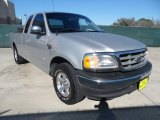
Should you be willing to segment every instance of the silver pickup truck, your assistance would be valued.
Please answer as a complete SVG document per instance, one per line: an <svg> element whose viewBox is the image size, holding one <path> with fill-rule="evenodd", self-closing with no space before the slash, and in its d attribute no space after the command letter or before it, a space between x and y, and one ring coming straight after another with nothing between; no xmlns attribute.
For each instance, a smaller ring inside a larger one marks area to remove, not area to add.
<svg viewBox="0 0 160 120"><path fill-rule="evenodd" d="M79 102L86 97L95 100L99 100L104 99L108 100L122 95L131 93L135 90L141 90L146 86L149 79L149 75L151 74L152 65L148 60L148 51L145 45L142 43L133 39L119 35L112 34L104 32L97 26L88 18L84 16L70 13L65 13L55 12L53 13L41 13L35 14L30 16L26 24L22 33L11 33L10 38L12 42L12 45L15 61L18 64L23 64L29 62L33 63L35 65L45 72L53 77L54 86L56 93L60 100L67 104L74 104Z"/></svg>

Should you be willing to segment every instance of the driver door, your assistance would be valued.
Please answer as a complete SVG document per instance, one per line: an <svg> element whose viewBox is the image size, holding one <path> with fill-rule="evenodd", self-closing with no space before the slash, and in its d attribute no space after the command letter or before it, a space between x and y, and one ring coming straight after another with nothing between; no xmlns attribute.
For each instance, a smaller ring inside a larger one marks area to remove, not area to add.
<svg viewBox="0 0 160 120"><path fill-rule="evenodd" d="M31 30L30 31L30 37L29 35L30 41L30 49L29 49L31 54L30 56L31 62L40 68L44 71L46 71L46 69L45 69L47 65L47 59L49 56L49 50L47 45L48 41L48 38L46 34L46 28L43 14L37 14L34 19L32 24L31 29L32 29L33 26L38 26L42 28L42 33L44 34L36 34L31 32Z"/></svg>

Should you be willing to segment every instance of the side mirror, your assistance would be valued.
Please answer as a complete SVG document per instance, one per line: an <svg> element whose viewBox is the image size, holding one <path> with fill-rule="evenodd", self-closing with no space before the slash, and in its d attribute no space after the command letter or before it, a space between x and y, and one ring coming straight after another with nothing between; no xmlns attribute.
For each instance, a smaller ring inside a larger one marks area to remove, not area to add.
<svg viewBox="0 0 160 120"><path fill-rule="evenodd" d="M31 29L31 33L34 34L42 34L43 32L42 28L39 26L33 26Z"/></svg>

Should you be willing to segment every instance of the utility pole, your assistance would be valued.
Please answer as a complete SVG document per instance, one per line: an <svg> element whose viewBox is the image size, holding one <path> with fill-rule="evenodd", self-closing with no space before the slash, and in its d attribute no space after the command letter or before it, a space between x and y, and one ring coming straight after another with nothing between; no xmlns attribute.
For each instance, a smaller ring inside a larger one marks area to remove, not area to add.
<svg viewBox="0 0 160 120"><path fill-rule="evenodd" d="M26 17L26 21L27 23L27 18L28 20L27 15L28 14L24 14L24 16Z"/></svg>
<svg viewBox="0 0 160 120"><path fill-rule="evenodd" d="M54 8L55 10L54 5L54 0L52 0L52 7L53 11L55 11Z"/></svg>

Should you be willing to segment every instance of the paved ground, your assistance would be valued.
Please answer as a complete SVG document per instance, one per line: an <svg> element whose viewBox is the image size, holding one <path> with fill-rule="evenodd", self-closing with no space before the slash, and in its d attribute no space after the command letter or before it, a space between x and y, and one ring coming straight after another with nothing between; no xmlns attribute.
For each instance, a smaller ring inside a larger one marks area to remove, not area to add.
<svg viewBox="0 0 160 120"><path fill-rule="evenodd" d="M71 120L76 119L80 120L84 119L91 120L101 120L105 119L118 120L127 120L131 119L136 120L136 119L145 120L156 120L160 119L160 76L159 78L160 72L160 48L149 48L149 59L153 65L153 71L148 85L145 89L140 92L136 91L128 95L123 96L106 102L102 102L94 101L86 99L83 101L75 105L66 105L59 100L56 95L53 88L52 78L31 64L20 65L16 65L13 59L12 53L12 49L0 49L0 120L36 120L53 120L51 119L60 120Z"/></svg>

